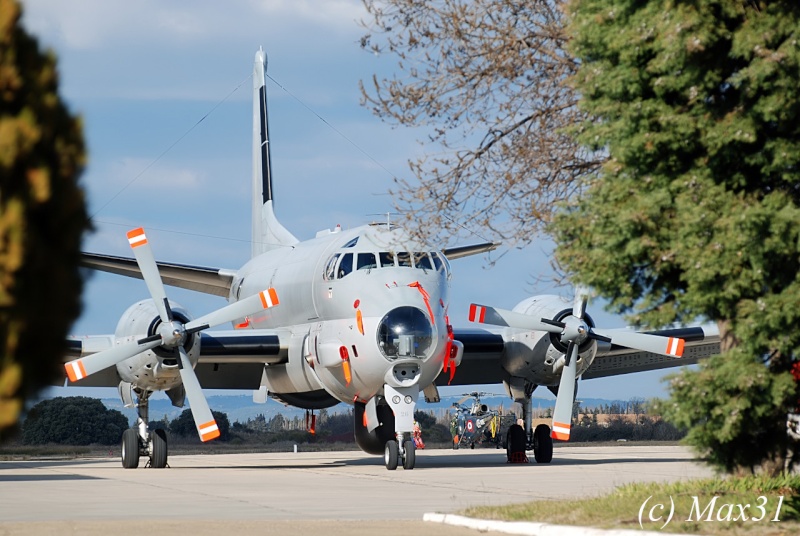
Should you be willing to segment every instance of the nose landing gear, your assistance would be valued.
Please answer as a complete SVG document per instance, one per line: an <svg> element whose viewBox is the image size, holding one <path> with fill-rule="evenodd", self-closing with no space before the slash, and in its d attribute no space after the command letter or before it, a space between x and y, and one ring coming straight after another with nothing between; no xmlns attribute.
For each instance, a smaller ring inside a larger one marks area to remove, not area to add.
<svg viewBox="0 0 800 536"><path fill-rule="evenodd" d="M393 440L387 441L384 456L385 465L388 470L395 470L402 461L402 467L407 470L411 470L415 468L416 455L415 453L416 447L412 439L404 439L404 433L398 433L398 440Z"/></svg>

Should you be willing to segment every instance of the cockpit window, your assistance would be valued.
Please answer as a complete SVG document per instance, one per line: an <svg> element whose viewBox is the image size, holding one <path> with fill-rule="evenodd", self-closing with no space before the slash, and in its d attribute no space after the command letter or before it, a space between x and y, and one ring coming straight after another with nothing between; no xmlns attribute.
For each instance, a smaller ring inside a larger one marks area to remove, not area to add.
<svg viewBox="0 0 800 536"><path fill-rule="evenodd" d="M356 237L343 246L343 248L351 248L355 246L357 244L359 237Z"/></svg>
<svg viewBox="0 0 800 536"><path fill-rule="evenodd" d="M346 276L353 271L353 253L347 253L342 256L338 269L337 274L337 278L340 279Z"/></svg>
<svg viewBox="0 0 800 536"><path fill-rule="evenodd" d="M439 255L435 252L431 252L431 256L432 258L437 271L441 271L444 270L444 266L442 261L439 257Z"/></svg>
<svg viewBox="0 0 800 536"><path fill-rule="evenodd" d="M430 258L427 253L414 253L414 264L416 268L427 270L433 270L433 267Z"/></svg>
<svg viewBox="0 0 800 536"><path fill-rule="evenodd" d="M411 253L406 252L400 252L397 254L398 264L401 267L412 267Z"/></svg>
<svg viewBox="0 0 800 536"><path fill-rule="evenodd" d="M450 263L445 256L440 253L434 251L430 253L434 260L432 261L436 263L436 269L440 271L439 264L444 264L444 273L449 275L450 271Z"/></svg>
<svg viewBox="0 0 800 536"><path fill-rule="evenodd" d="M394 254L390 252L381 252L379 255L381 268L382 267L394 266L395 264Z"/></svg>
<svg viewBox="0 0 800 536"><path fill-rule="evenodd" d="M440 272L444 271L446 273L447 271L441 257L439 257L439 254L434 251L431 251L431 258L433 259L433 263L436 267L436 270Z"/></svg>
<svg viewBox="0 0 800 536"><path fill-rule="evenodd" d="M357 270L368 269L372 269L377 268L376 258L374 253L362 253L364 252L358 254L357 259Z"/></svg>
<svg viewBox="0 0 800 536"><path fill-rule="evenodd" d="M335 272L337 261L341 255L338 252L331 257L327 263L324 271L323 276L325 280L331 280L335 279Z"/></svg>

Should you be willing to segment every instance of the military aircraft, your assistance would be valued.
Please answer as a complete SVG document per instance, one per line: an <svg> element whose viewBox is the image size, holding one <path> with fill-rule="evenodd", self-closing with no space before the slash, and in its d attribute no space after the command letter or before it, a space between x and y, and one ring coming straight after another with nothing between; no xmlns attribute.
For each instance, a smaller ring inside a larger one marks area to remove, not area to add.
<svg viewBox="0 0 800 536"><path fill-rule="evenodd" d="M516 419L513 414L503 416L499 410L489 409L488 405L481 402L481 397L489 394L475 391L465 395L458 401L453 403L453 415L450 427L453 438L453 448L457 450L462 447L474 448L476 444L487 442L492 443L499 449L503 441L501 428L508 428L509 422L503 423L503 421L512 421ZM471 398L471 403L465 404Z"/></svg>
<svg viewBox="0 0 800 536"><path fill-rule="evenodd" d="M220 435L202 389L253 389L261 402L269 396L286 404L309 410L326 408L342 402L354 405L355 440L366 453L383 454L387 469L414 469L413 416L420 392L430 401L439 400L438 385L503 383L514 400L523 400L532 449L551 441L549 430L530 432L530 395L537 384L558 390L558 405L573 401L576 376L598 376L686 364L674 360L684 347L711 354L715 341L700 329L650 334L597 329L585 311L585 299L566 311L557 296L533 297L520 303L512 312L474 305L471 320L496 326L479 329L454 329L449 322L450 260L493 250L496 242L440 249L419 242L409 233L387 221L346 230L339 227L318 232L313 239L301 241L279 223L274 210L266 92L266 54L260 49L254 57L253 89L252 259L239 269L201 267L156 261L144 229L135 229L127 234L135 258L85 253L82 262L90 268L144 280L152 298L135 303L124 312L113 335L93 335L69 338L68 386L116 386L125 405L138 408L137 423L122 435L122 466L136 468L143 455L156 468L167 466L168 448L165 432L148 428L149 396L161 390L180 408L187 398L201 439L207 441ZM227 298L229 305L194 320L187 310L167 297L163 284ZM557 410L553 429L556 439L568 438L570 420ZM211 331L206 330L230 322L234 329Z"/></svg>

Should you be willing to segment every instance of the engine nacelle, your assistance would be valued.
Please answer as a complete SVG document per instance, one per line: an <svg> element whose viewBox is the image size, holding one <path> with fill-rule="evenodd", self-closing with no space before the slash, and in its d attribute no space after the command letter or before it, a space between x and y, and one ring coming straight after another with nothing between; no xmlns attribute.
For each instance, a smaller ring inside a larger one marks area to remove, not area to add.
<svg viewBox="0 0 800 536"><path fill-rule="evenodd" d="M174 350L158 347L136 355L117 364L117 369L121 379L140 389L149 391L168 390L181 384L177 354ZM121 344L156 334L161 321L154 303L150 298L134 304L125 311L119 321L115 333L116 344ZM189 336L184 346L193 367L197 364L200 353L200 334L196 333ZM168 301L175 320L184 324L192 319L189 313L180 305L175 302Z"/></svg>
<svg viewBox="0 0 800 536"><path fill-rule="evenodd" d="M503 366L512 376L524 378L537 385L559 385L561 370L565 363L565 354L567 347L556 334L538 331L509 330L508 340L502 362ZM541 295L532 297L522 301L514 307L513 311L531 316L537 319L543 318L559 321L572 313L572 304L559 296L551 295ZM577 364L577 375L582 374L592 363L598 350L594 340L588 339L580 346ZM584 315L584 319L589 326L595 326L589 315Z"/></svg>

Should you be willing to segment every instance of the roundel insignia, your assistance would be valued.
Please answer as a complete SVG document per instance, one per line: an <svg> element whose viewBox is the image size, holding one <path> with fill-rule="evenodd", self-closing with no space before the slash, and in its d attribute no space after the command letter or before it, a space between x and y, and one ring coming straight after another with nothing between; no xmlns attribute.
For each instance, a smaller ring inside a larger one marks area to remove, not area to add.
<svg viewBox="0 0 800 536"><path fill-rule="evenodd" d="M472 420L468 420L466 424L467 431L469 432L473 432L474 428L474 424Z"/></svg>

